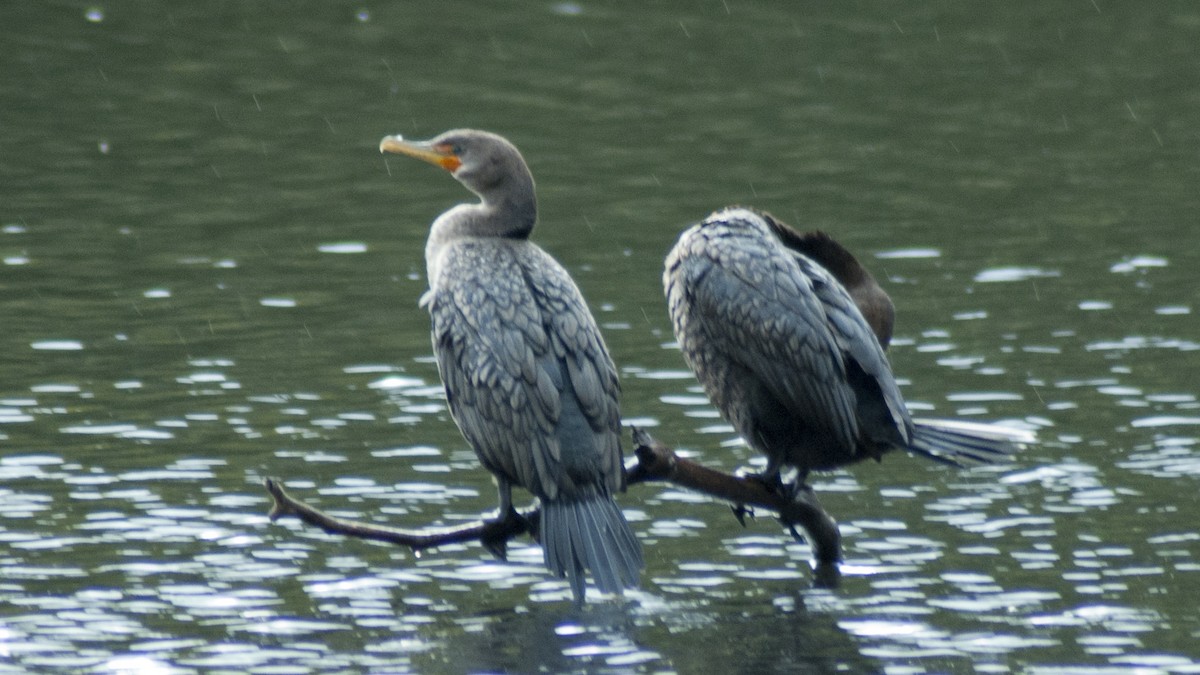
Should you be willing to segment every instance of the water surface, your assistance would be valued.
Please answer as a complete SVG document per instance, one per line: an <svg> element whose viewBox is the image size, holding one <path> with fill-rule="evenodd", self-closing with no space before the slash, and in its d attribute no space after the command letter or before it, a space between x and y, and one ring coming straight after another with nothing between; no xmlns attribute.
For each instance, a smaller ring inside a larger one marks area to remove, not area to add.
<svg viewBox="0 0 1200 675"><path fill-rule="evenodd" d="M941 3L771 7L729 2L559 3L244 4L23 3L0 8L0 323L0 672L456 672L481 671L1196 672L1200 622L1197 547L1196 249L1200 12L1185 2L1130 9L1100 2L985 9ZM546 578L533 544L516 541L506 564L469 545L423 554L325 535L291 521L267 522L262 476L281 476L294 493L338 514L406 526L473 518L494 506L494 487L448 418L417 299L424 290L423 243L428 222L467 193L438 170L375 151L385 132L421 138L458 125L498 130L521 146L538 180L542 218L535 238L569 268L591 303L623 375L625 417L702 462L729 471L756 460L708 405L673 346L659 284L662 257L683 227L727 203L753 203L801 227L827 229L857 252L885 282L900 311L892 362L918 414L1008 420L1039 429L1044 442L1010 465L959 473L901 456L816 478L823 504L842 522L846 559L838 589L814 588L809 549L764 517L742 528L722 504L667 486L637 486L620 500L648 551L644 586L625 600L572 609L566 585Z"/></svg>

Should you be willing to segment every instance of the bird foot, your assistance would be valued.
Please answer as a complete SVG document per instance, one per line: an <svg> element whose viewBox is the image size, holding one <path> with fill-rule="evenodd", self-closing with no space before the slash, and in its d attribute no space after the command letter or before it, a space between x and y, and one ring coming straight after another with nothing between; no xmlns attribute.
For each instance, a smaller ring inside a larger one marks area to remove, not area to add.
<svg viewBox="0 0 1200 675"><path fill-rule="evenodd" d="M780 519L780 523L784 526L796 541L803 543L807 541L806 537L802 532L798 530L795 524Z"/></svg>
<svg viewBox="0 0 1200 675"><path fill-rule="evenodd" d="M527 531L533 531L530 522L510 507L506 512L499 514L497 518L485 522L481 533L480 540L483 546L497 558L503 561L507 561L507 543L514 535Z"/></svg>
<svg viewBox="0 0 1200 675"><path fill-rule="evenodd" d="M786 485L780 493L790 502L812 502L815 498L813 488L805 482L798 480L794 482ZM796 523L780 518L779 522L788 530L795 540L802 542L807 541L806 536L797 529Z"/></svg>
<svg viewBox="0 0 1200 675"><path fill-rule="evenodd" d="M792 493L792 486L786 484L782 481L780 473L776 471L771 473L749 472L739 472L739 476L744 479L756 482L762 485L766 491L790 499Z"/></svg>
<svg viewBox="0 0 1200 675"><path fill-rule="evenodd" d="M753 519L756 517L753 508L749 507L744 504L732 504L731 509L736 518L743 527L746 527L746 515Z"/></svg>
<svg viewBox="0 0 1200 675"><path fill-rule="evenodd" d="M788 501L797 501L805 498L813 493L813 489L805 480L803 476L797 476L794 480L787 482L782 481L777 473L773 480L767 479L761 479L768 490Z"/></svg>

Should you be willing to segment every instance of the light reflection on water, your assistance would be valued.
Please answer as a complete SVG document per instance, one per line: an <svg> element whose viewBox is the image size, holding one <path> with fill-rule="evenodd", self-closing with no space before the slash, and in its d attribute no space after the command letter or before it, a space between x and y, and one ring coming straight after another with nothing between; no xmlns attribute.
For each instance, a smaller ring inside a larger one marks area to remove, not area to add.
<svg viewBox="0 0 1200 675"><path fill-rule="evenodd" d="M546 580L538 547L518 542L505 564L487 558L477 547L457 546L416 558L378 546L342 541L287 522L269 524L251 472L233 492L227 486L232 460L204 457L89 459L83 462L43 452L0 458L6 523L4 654L34 669L261 670L426 669L451 652L468 668L520 667L533 661L561 669L587 666L619 669L694 662L684 653L649 646L700 644L676 639L680 633L728 633L728 613L774 610L775 623L791 614L804 626L831 616L820 636L832 630L854 642L829 652L804 641L802 653L869 673L868 663L938 663L947 668L1004 663L1022 653L1061 654L1159 670L1189 669L1182 646L1163 654L1147 647L1147 636L1173 628L1174 618L1130 600L1167 589L1173 576L1200 571L1191 549L1196 536L1175 527L1123 544L1099 523L1096 513L1164 508L1091 462L1075 460L1024 464L959 474L892 457L883 466L896 472L880 484L877 465L822 477L816 487L842 523L848 549L841 590L812 591L808 546L785 537L768 519L742 529L707 498L666 487L624 499L654 560L644 588L622 603L572 614L566 585ZM431 520L469 518L491 505L490 487L458 485L460 475L478 473L470 453L451 440L448 451L418 440L400 446L383 434L361 449L332 450L359 425L409 427L428 417L446 422L440 391L421 378L401 375L382 388L375 368L363 388L385 393L388 406L411 411L414 420L361 409L338 412L328 393L265 394L207 386L231 380L239 366L228 360L221 375L185 362L186 375L173 378L197 400L234 393L241 403L152 420L154 426L77 417L72 402L9 398L13 429L49 419L65 443L99 443L110 450L130 442L151 451L182 437L204 439L217 427L244 438L272 437L296 449L275 449L272 458L335 469L327 478L289 480L288 485L345 517ZM1157 436L1112 466L1169 480L1193 475L1194 438ZM1102 377L1059 382L1062 391L1090 392L1089 400L1139 400L1156 410L1191 409L1193 395L1152 393ZM690 419L708 407L681 378L662 377L661 417ZM728 444L733 456L719 455L709 439L729 439L728 426L696 425L696 454L728 467L753 460L741 443ZM1002 392L948 392L947 404L1015 407L1026 398ZM404 481L346 469L357 456L407 464ZM1159 415L1133 418L1129 426L1155 432L1187 426ZM65 386L38 392L87 402L85 387ZM535 656L511 646L536 637L544 644ZM1070 451L1071 443L1049 443L1040 453ZM776 633L761 615L747 621ZM138 433L146 428L172 429L168 435ZM1081 517L1086 525L1075 528L1065 517Z"/></svg>
<svg viewBox="0 0 1200 675"><path fill-rule="evenodd" d="M581 2L531 6L517 21L481 22L456 7L310 8L287 18L242 4L213 11L203 3L191 9L10 6L0 29L7 39L0 231L4 379L0 404L0 672L355 672L596 671L767 672L1198 672L1197 397L1189 359L1196 348L1194 231L1194 11L1130 14L1118 6L983 16L949 6L792 10L735 4L658 4L635 16ZM647 427L686 456L727 471L760 463L705 400L672 343L659 288L661 258L682 226L729 202L756 203L799 225L828 229L869 260L901 308L892 359L915 412L1001 420L1038 431L1044 442L1010 465L959 473L900 456L817 477L815 490L842 525L846 557L838 589L814 588L809 549L763 515L741 527L724 504L667 485L637 486L621 499L649 557L643 587L622 599L573 609L566 584L546 578L537 546L518 540L503 563L465 544L419 555L268 519L262 476L282 476L288 489L339 516L408 525L469 520L495 507L495 490L449 420L422 313L424 222L463 195L446 177L377 158L373 139L393 130L420 137L460 123L495 128L520 141L542 189L540 241L565 262L592 302L623 375L626 423Z"/></svg>

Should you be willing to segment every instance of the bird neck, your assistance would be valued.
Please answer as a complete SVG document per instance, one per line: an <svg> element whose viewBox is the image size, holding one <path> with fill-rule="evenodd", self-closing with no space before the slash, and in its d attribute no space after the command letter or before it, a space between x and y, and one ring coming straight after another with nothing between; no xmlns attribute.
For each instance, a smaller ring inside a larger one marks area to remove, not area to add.
<svg viewBox="0 0 1200 675"><path fill-rule="evenodd" d="M506 198L494 201L482 196L482 202L475 204L460 204L441 215L435 222L431 231L431 239L446 241L463 238L486 238L527 239L536 223L536 205L535 201L519 202Z"/></svg>
<svg viewBox="0 0 1200 675"><path fill-rule="evenodd" d="M534 228L537 217L537 205L531 185L526 192L505 191L502 195L481 195L481 202L474 206L476 212L478 232L475 236L495 236L509 238L528 238Z"/></svg>
<svg viewBox="0 0 1200 675"><path fill-rule="evenodd" d="M524 203L505 200L490 203L485 196L479 204L459 204L438 217L432 225L426 245L426 260L428 277L431 287L437 288L442 255L455 242L472 239L489 239L494 241L527 242L536 220L536 203L531 199Z"/></svg>
<svg viewBox="0 0 1200 675"><path fill-rule="evenodd" d="M455 215L453 227L459 236L522 238L528 237L536 223L537 210L535 189L532 177L522 163L518 168L510 168L504 171L486 172L465 168L454 174L456 178L481 199L478 204L457 206L442 217Z"/></svg>

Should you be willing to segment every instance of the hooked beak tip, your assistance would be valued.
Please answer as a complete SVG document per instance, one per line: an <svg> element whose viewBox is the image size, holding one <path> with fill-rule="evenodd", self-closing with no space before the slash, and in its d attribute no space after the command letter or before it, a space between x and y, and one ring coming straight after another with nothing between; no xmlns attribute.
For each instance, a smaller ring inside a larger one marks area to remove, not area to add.
<svg viewBox="0 0 1200 675"><path fill-rule="evenodd" d="M391 135L383 137L379 145L379 153L396 152L396 146L403 142L402 136L398 135Z"/></svg>

